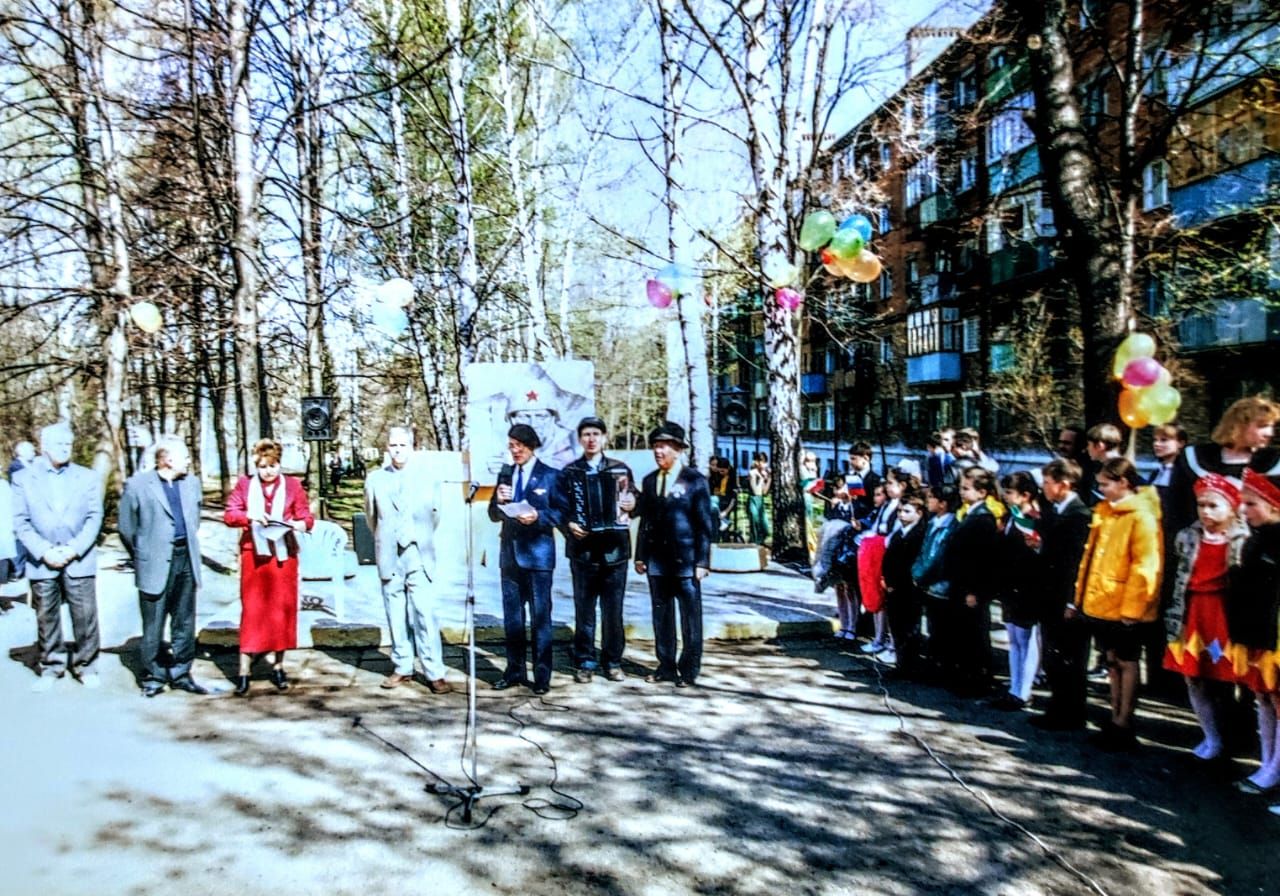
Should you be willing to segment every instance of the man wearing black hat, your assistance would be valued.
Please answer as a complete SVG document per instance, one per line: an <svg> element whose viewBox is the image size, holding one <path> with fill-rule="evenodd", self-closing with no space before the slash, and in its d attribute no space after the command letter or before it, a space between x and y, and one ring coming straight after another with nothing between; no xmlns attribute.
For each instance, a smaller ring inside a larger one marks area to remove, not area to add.
<svg viewBox="0 0 1280 896"><path fill-rule="evenodd" d="M624 647L623 608L628 561L631 556L630 532L623 521L636 507L632 472L624 463L604 456L607 428L603 419L591 415L580 420L576 431L583 455L568 464L559 474L556 502L565 539L565 553L570 562L573 580L575 609L575 631L572 652L575 682L590 683L594 672L600 669L611 682L624 679L621 663ZM589 509L594 502L588 499L589 492L617 500L613 519L579 519L579 506ZM597 599L600 607L601 640L600 663L596 661L595 639Z"/></svg>
<svg viewBox="0 0 1280 896"><path fill-rule="evenodd" d="M549 691L552 666L551 585L555 562L554 529L559 522L559 514L550 502L557 489L557 470L536 459L534 452L541 443L536 431L527 424L515 424L508 432L508 448L513 460L513 465L504 465L498 476L498 485L488 507L490 519L502 524L500 543L500 566L507 668L493 689L500 690L528 682L526 671L526 605L528 603L533 645L533 692L540 695ZM512 517L499 508L508 504L529 505Z"/></svg>
<svg viewBox="0 0 1280 896"><path fill-rule="evenodd" d="M644 478L639 506L641 517L635 553L637 573L648 576L658 667L645 681L674 681L677 687L694 686L700 670L702 646L701 580L709 573L710 549L716 531L707 478L683 463L682 452L688 447L683 428L668 421L651 432L648 440L659 468ZM676 655L675 612L679 605L682 648L678 661Z"/></svg>

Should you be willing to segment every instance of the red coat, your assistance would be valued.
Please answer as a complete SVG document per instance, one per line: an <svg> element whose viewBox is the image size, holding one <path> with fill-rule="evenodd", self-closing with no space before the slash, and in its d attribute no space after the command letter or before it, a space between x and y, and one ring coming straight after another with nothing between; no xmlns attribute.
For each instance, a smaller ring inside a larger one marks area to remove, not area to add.
<svg viewBox="0 0 1280 896"><path fill-rule="evenodd" d="M240 626L240 653L257 653L291 649L297 647L297 624L299 584L298 547L296 540L289 538L289 559L280 562L273 557L260 557L255 554L247 508L250 477L241 477L227 500L224 521L227 525L243 529L240 541L240 575L242 610ZM303 520L309 532L315 523L305 491L299 480L283 475L278 481L285 490L285 521Z"/></svg>

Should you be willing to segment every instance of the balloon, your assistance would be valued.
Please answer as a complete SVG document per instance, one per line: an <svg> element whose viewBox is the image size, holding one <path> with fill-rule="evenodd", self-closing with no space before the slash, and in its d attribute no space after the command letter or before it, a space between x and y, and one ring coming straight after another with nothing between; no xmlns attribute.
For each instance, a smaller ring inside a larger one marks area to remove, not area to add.
<svg viewBox="0 0 1280 896"><path fill-rule="evenodd" d="M667 308L671 303L674 297L667 285L656 279L648 279L646 286L648 299L651 305L660 309Z"/></svg>
<svg viewBox="0 0 1280 896"><path fill-rule="evenodd" d="M1147 426L1150 422L1145 414L1139 406L1140 392L1127 388L1120 393L1118 401L1119 414L1124 423L1131 428L1138 429Z"/></svg>
<svg viewBox="0 0 1280 896"><path fill-rule="evenodd" d="M858 283L871 283L879 277L882 269L881 261L875 254L864 248L855 256L845 262L842 266L846 276Z"/></svg>
<svg viewBox="0 0 1280 896"><path fill-rule="evenodd" d="M409 323L407 313L401 308L388 304L378 304L372 309L371 316L373 326L380 330L387 335L394 338L400 336L407 330Z"/></svg>
<svg viewBox="0 0 1280 896"><path fill-rule="evenodd" d="M670 263L663 268L656 274L656 279L666 287L673 298L679 296L697 292L699 288L699 281L698 272L686 265L675 263Z"/></svg>
<svg viewBox="0 0 1280 896"><path fill-rule="evenodd" d="M1182 398L1179 391L1174 387L1167 385L1155 385L1142 391L1138 397L1136 408L1145 415L1152 425L1162 425L1174 419L1180 406Z"/></svg>
<svg viewBox="0 0 1280 896"><path fill-rule="evenodd" d="M379 287L377 291L379 299L393 306L403 308L408 306L413 302L415 291L413 284L408 279L397 277L388 280Z"/></svg>
<svg viewBox="0 0 1280 896"><path fill-rule="evenodd" d="M1124 367L1121 378L1126 387L1143 388L1156 384L1164 367L1152 357L1143 357L1132 360Z"/></svg>
<svg viewBox="0 0 1280 896"><path fill-rule="evenodd" d="M832 214L825 210L818 210L807 215L802 224L799 239L799 246L806 251L814 251L826 245L831 239L836 230L836 220Z"/></svg>
<svg viewBox="0 0 1280 896"><path fill-rule="evenodd" d="M820 251L820 259L824 267L825 267L832 273L838 273L831 270L831 266L835 264L838 258L832 253L830 249L825 248Z"/></svg>
<svg viewBox="0 0 1280 896"><path fill-rule="evenodd" d="M1171 385L1172 381L1172 375L1168 369L1161 366L1161 368L1157 379L1155 385L1166 386Z"/></svg>
<svg viewBox="0 0 1280 896"><path fill-rule="evenodd" d="M822 266L827 273L836 278L847 278L847 274L843 266L844 263L837 259L833 259L831 263L824 263Z"/></svg>
<svg viewBox="0 0 1280 896"><path fill-rule="evenodd" d="M775 288L785 287L795 283L799 275L799 269L781 252L773 252L765 258L762 267L765 278L769 285Z"/></svg>
<svg viewBox="0 0 1280 896"><path fill-rule="evenodd" d="M800 307L803 302L803 295L799 292L793 289L787 287L783 287L776 290L775 295L775 299L779 307L788 311L793 311Z"/></svg>
<svg viewBox="0 0 1280 896"><path fill-rule="evenodd" d="M145 333L152 334L158 332L163 323L162 315L156 305L148 301L139 301L132 305L129 312L130 317L134 324Z"/></svg>
<svg viewBox="0 0 1280 896"><path fill-rule="evenodd" d="M1146 333L1130 333L1122 342L1117 349L1113 363L1113 376L1118 379L1122 378L1126 367L1131 361L1140 358L1152 358L1157 348L1154 339Z"/></svg>
<svg viewBox="0 0 1280 896"><path fill-rule="evenodd" d="M828 248L837 258L844 259L854 258L863 248L865 242L861 235L853 229L841 228L833 235Z"/></svg>
<svg viewBox="0 0 1280 896"><path fill-rule="evenodd" d="M838 230L852 231L861 237L863 244L870 243L873 233L871 221L866 216L859 214L855 214L844 220L839 226Z"/></svg>

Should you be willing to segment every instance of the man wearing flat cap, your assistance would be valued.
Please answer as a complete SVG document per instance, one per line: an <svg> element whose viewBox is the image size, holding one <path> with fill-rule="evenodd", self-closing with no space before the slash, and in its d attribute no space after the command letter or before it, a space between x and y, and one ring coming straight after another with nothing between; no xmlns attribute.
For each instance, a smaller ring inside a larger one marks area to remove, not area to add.
<svg viewBox="0 0 1280 896"><path fill-rule="evenodd" d="M500 566L507 667L494 688L500 690L529 682L526 667L526 603L532 632L533 654L533 693L540 695L549 691L552 666L551 585L555 561L554 531L561 518L551 502L557 487L557 470L538 460L534 453L541 443L537 433L530 425L518 423L509 429L506 443L514 464L503 466L498 476L498 484L488 508L490 520L501 523ZM502 509L504 505L521 505L514 516Z"/></svg>
<svg viewBox="0 0 1280 896"><path fill-rule="evenodd" d="M606 421L595 416L584 417L577 426L578 440L584 454L567 465L559 474L555 498L565 539L565 552L571 566L575 611L575 630L571 656L576 683L589 683L596 671L601 671L610 682L624 679L621 663L625 645L623 610L628 561L631 557L630 531L626 522L636 507L633 473L623 462L604 456L607 433ZM585 519L597 505L614 509L613 519ZM595 645L597 601L600 608L601 643L598 663ZM588 512L579 520L579 506Z"/></svg>
<svg viewBox="0 0 1280 896"><path fill-rule="evenodd" d="M658 468L644 477L639 504L641 518L635 553L636 572L648 576L658 668L645 681L673 681L677 687L693 687L700 672L702 645L701 581L710 571L710 550L716 529L707 479L682 461L687 445L683 428L668 421L651 432L648 439ZM678 660L676 654L676 606L679 610L682 648Z"/></svg>

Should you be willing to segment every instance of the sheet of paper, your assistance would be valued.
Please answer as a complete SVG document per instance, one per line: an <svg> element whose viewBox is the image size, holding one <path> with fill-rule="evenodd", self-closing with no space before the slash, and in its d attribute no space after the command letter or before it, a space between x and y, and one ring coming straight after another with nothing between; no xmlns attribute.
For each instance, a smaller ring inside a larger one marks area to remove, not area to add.
<svg viewBox="0 0 1280 896"><path fill-rule="evenodd" d="M507 516L513 519L525 513L536 511L536 508L527 501L521 501L519 502L511 502L504 504L497 504L499 510Z"/></svg>

